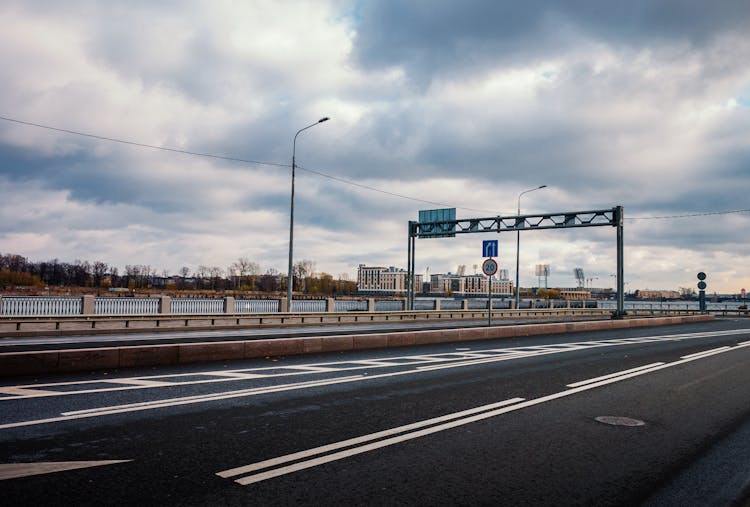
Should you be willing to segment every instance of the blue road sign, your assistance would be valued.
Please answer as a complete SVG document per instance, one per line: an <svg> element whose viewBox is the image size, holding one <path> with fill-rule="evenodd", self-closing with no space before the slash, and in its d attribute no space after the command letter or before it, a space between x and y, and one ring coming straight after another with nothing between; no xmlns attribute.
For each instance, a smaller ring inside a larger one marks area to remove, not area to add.
<svg viewBox="0 0 750 507"><path fill-rule="evenodd" d="M498 257L498 240L483 240L483 246L482 250L483 252L482 256L486 258L491 257Z"/></svg>

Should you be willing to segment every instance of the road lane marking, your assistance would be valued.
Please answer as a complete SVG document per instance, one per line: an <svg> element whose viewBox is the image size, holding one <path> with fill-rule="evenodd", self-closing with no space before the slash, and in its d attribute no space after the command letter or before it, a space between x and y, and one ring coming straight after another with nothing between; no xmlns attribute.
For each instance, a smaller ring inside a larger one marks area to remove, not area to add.
<svg viewBox="0 0 750 507"><path fill-rule="evenodd" d="M105 383L121 384L144 387L158 387L173 386L180 385L176 383L159 381L142 379L130 378L132 379L102 379L101 381Z"/></svg>
<svg viewBox="0 0 750 507"><path fill-rule="evenodd" d="M433 370L417 368L413 369L374 375L359 375L348 377L318 380L276 386L258 387L234 391L221 392L195 396L173 398L109 407L100 407L70 412L63 412L60 416L41 419L0 424L0 430L42 424L61 422L73 419L100 416L190 404L207 402L226 399L315 387L322 387L335 384L414 374ZM458 362L453 361L446 364L434 365L434 369L463 366L472 366L485 363L527 357L565 352L566 349L542 352L543 353L523 352L506 353L512 349L492 349L498 356L478 360ZM142 386L128 386L120 388L113 388L113 390L133 389L142 388ZM164 378L176 375L161 375L148 378ZM586 342L577 342L568 345L580 345ZM698 337L699 333L694 333L691 338ZM350 360L341 362L351 364ZM351 369L345 368L340 371L347 371ZM718 350L719 354L727 350ZM92 392L100 392L106 390L96 390ZM608 346L615 346L611 342ZM239 371L252 371L250 370L235 370ZM521 347L526 350L530 347ZM223 381L232 379L219 379ZM711 351L706 351L711 355Z"/></svg>
<svg viewBox="0 0 750 507"><path fill-rule="evenodd" d="M0 480L4 480L52 473L70 470L88 468L130 462L134 460L102 460L98 461L86 461L54 462L20 463L0 464Z"/></svg>
<svg viewBox="0 0 750 507"><path fill-rule="evenodd" d="M737 346L727 349L714 349L701 356L678 360L671 363L663 363L638 369L629 373L618 372L604 379L531 400L523 401L508 406L453 420L446 423L415 431L326 455L257 473L237 479L233 481L244 486L336 461L360 454L469 424L587 391L658 371L750 346L750 344ZM305 453L312 453L316 449L311 449L216 473L221 476L233 477L247 472L238 470L253 471L273 467L275 463L279 464L297 460ZM371 435L363 435L360 439L372 440ZM347 441L328 445L334 447ZM319 451L309 455L321 454Z"/></svg>
<svg viewBox="0 0 750 507"><path fill-rule="evenodd" d="M604 380L626 374L661 365L666 363L660 362L650 364L638 367L594 378L577 382L576 383L568 384L565 386L572 388L581 386L599 381Z"/></svg>
<svg viewBox="0 0 750 507"><path fill-rule="evenodd" d="M683 359L688 359L701 356L710 354L717 351L720 351L729 349L730 347L726 346L724 347L720 347L718 348L705 351L698 352L693 354L687 355L680 357Z"/></svg>
<svg viewBox="0 0 750 507"><path fill-rule="evenodd" d="M430 419L350 439L283 456L236 468L216 473L219 477L228 478L258 470L336 450L389 436L459 418L519 402L525 400L522 398L514 398Z"/></svg>
<svg viewBox="0 0 750 507"><path fill-rule="evenodd" d="M245 389L236 391L213 393L208 394L158 400L113 406L102 407L61 413L65 416L69 416L118 411L125 409L143 409L158 408L164 406L170 406L188 403L193 403L225 399L237 397L280 392L292 389L299 389L331 385L333 384L364 379L359 375L355 376L341 377L335 379L317 380L278 386L271 386L256 388Z"/></svg>
<svg viewBox="0 0 750 507"><path fill-rule="evenodd" d="M222 372L212 372L211 374L212 376L227 377L237 380L243 380L252 379L267 378L269 375L263 375L246 373L227 371L229 372L220 371ZM174 384L177 385L185 385L183 384Z"/></svg>
<svg viewBox="0 0 750 507"><path fill-rule="evenodd" d="M278 367L279 369L298 370L306 372L327 372L336 371L335 369L328 367L317 366L305 365L300 366L282 366Z"/></svg>
<svg viewBox="0 0 750 507"><path fill-rule="evenodd" d="M24 397L31 397L52 396L57 394L57 392L34 389L28 387L22 386L14 387L14 386L7 387L0 387L0 393L8 394L13 395L7 399L18 399Z"/></svg>
<svg viewBox="0 0 750 507"><path fill-rule="evenodd" d="M6 396L0 396L0 401L5 401L46 396L66 396L129 390L192 385L245 380L256 378L307 375L323 373L346 371L371 368L389 367L394 360L430 363L453 363L462 366L471 366L472 362L467 362L465 357L453 357L447 358L445 353L431 355L401 356L359 361L362 366L342 367L336 365L357 364L357 361L343 361L291 366L299 370L285 373L270 373L270 371L290 368L279 366L243 369L156 375L145 377L95 380L11 386L18 389L29 389L34 392L25 395L13 394ZM484 356L492 362L506 356L526 357L530 354L539 354L541 350L552 353L573 351L588 348L637 344L641 343L690 339L747 334L750 330L744 329L668 335L663 335L583 342L497 349L475 350L470 354ZM120 384L126 384L121 387L99 388L57 391L45 390L39 388L61 386L84 386L103 382ZM215 377L223 377L181 382L163 380L194 376ZM395 366L406 366L410 363L402 363ZM164 384L148 384L148 382L160 382ZM0 393L4 393L6 388L0 388Z"/></svg>

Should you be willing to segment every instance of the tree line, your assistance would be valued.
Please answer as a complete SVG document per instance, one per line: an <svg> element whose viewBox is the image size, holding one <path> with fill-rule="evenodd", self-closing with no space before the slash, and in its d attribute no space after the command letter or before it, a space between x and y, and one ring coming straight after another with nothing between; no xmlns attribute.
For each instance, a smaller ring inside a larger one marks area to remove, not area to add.
<svg viewBox="0 0 750 507"><path fill-rule="evenodd" d="M195 269L185 266L180 267L177 274L170 274L167 270L159 271L149 265L126 265L122 272L117 267L101 261L92 262L77 260L71 263L55 260L32 262L19 254L0 254L0 289L15 286L45 286L140 289L201 290L223 291L280 292L286 291L286 275L271 267L263 273L259 264L243 257L226 267L200 265ZM294 291L310 294L355 294L356 282L334 277L326 273L315 273L315 261L301 260L293 265Z"/></svg>

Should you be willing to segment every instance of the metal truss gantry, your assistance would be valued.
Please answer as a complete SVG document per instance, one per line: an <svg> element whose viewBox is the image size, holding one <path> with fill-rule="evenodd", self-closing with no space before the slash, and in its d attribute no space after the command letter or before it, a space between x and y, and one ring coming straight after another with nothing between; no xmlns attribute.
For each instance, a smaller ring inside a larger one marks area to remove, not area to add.
<svg viewBox="0 0 750 507"><path fill-rule="evenodd" d="M619 206L610 209L510 216L502 217L473 218L430 222L409 221L408 226L407 291L407 304L409 309L413 311L414 301L415 244L417 238L451 237L457 234L480 233L495 233L520 231L608 226L617 227L617 271L616 275L617 295L617 308L612 318L621 318L625 315L624 306L624 276L623 207Z"/></svg>

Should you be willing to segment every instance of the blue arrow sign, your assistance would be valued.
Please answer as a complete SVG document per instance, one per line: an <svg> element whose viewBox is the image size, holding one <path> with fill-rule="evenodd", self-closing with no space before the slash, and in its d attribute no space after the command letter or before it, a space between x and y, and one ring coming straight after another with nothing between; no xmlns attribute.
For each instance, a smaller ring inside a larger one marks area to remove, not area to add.
<svg viewBox="0 0 750 507"><path fill-rule="evenodd" d="M482 256L486 258L491 257L498 257L498 240L484 240L482 250L483 251Z"/></svg>

